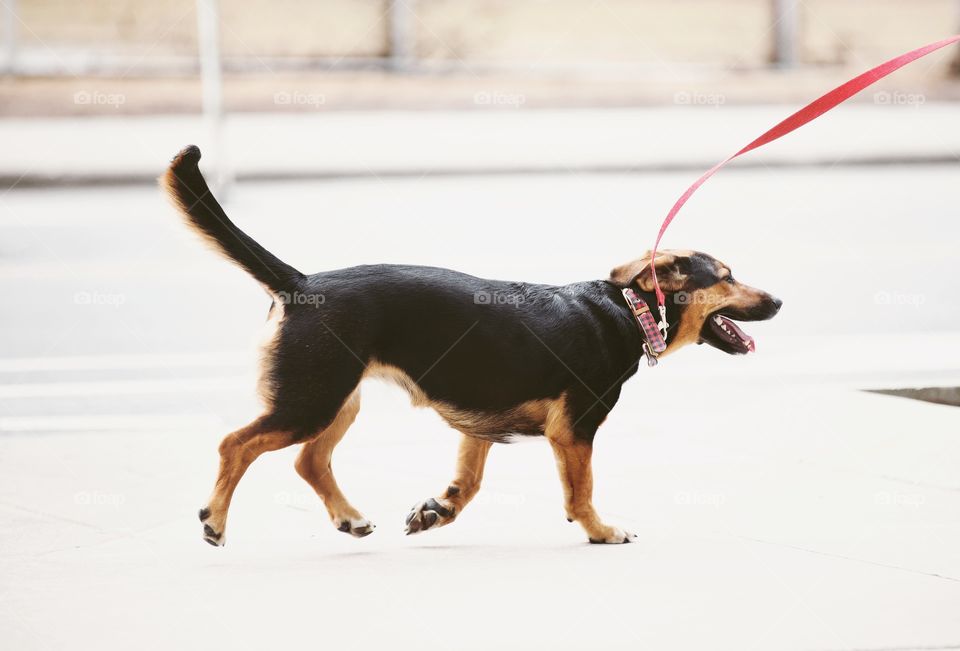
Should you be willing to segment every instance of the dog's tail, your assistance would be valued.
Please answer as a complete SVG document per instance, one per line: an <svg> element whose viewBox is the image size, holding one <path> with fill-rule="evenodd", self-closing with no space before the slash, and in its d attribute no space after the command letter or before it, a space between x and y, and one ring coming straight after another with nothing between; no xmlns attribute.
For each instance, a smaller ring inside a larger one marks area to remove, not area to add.
<svg viewBox="0 0 960 651"><path fill-rule="evenodd" d="M248 272L259 282L274 292L291 291L299 287L304 277L301 273L272 254L232 223L212 194L198 167L201 152L198 147L190 145L177 154L161 179L161 184L188 224L226 256Z"/></svg>

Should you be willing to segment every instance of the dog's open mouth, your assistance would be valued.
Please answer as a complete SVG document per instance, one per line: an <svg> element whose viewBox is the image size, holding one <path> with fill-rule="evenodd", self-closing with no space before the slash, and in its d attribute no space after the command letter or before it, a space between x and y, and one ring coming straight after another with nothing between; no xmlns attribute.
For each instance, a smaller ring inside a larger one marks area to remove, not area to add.
<svg viewBox="0 0 960 651"><path fill-rule="evenodd" d="M709 316L701 331L701 341L732 354L744 354L756 351L755 343L753 338L745 333L732 319L718 312Z"/></svg>

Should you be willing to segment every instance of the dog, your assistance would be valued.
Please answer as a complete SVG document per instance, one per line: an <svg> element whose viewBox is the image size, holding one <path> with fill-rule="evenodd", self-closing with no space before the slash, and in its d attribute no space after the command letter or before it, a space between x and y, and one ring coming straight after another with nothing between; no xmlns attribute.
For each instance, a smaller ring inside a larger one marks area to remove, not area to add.
<svg viewBox="0 0 960 651"><path fill-rule="evenodd" d="M231 222L210 191L198 167L201 151L192 145L179 152L160 181L189 226L261 284L273 299L267 318L273 332L263 350L259 389L266 409L258 419L225 437L219 447L220 464L213 494L199 514L206 542L222 547L231 497L246 469L260 454L298 444L303 445L294 467L321 498L336 529L357 537L369 535L376 527L343 496L332 471L331 455L361 408L359 386L363 378L378 377L392 380L408 391L414 405L433 407L461 436L455 475L441 495L417 503L406 518L406 533L411 534L451 524L478 492L490 446L522 437L546 437L554 453L563 488L567 521L580 523L591 543L628 543L635 536L600 519L592 503L591 449L598 428L618 401L623 383L638 371L646 337L625 291L654 306L652 267L666 296L668 341L660 359L689 344L704 343L732 355L753 351L753 341L734 321L770 320L782 307L779 298L737 282L727 265L702 252L670 250L646 255L612 270L609 278L561 286L487 280L442 268L385 264L360 266L306 275L277 258Z"/></svg>

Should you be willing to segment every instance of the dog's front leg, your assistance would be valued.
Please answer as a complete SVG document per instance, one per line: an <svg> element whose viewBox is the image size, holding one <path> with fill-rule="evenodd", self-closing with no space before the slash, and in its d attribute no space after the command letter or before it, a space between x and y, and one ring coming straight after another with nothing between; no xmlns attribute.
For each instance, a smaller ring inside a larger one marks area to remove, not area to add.
<svg viewBox="0 0 960 651"><path fill-rule="evenodd" d="M408 535L451 523L474 497L479 490L488 453L492 445L490 441L463 434L459 448L455 478L447 487L442 497L430 498L415 505L406 518L406 531Z"/></svg>
<svg viewBox="0 0 960 651"><path fill-rule="evenodd" d="M585 530L591 543L627 543L637 536L619 528L604 524L599 517L592 504L593 479L592 474L592 442L578 439L566 428L548 427L547 436L555 455L565 497L565 506L568 520L578 522Z"/></svg>

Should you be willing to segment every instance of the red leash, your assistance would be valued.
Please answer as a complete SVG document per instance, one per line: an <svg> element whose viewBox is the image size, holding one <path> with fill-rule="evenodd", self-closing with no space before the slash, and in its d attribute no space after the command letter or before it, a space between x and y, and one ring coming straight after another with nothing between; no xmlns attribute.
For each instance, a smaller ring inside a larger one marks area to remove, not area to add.
<svg viewBox="0 0 960 651"><path fill-rule="evenodd" d="M688 188L672 207L661 226L651 254L651 261L655 260L656 252L664 233L679 211L697 189L726 164L739 156L773 141L810 122L874 83L902 67L928 54L960 40L960 34L952 37L930 44L894 58L862 74L827 93L785 119L737 152L708 170ZM651 271L662 322L661 330L665 329L665 298L660 288L656 274L655 264L651 264Z"/></svg>

